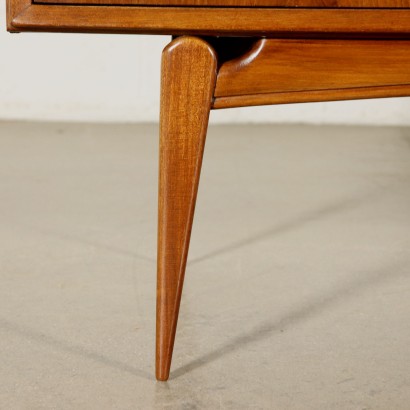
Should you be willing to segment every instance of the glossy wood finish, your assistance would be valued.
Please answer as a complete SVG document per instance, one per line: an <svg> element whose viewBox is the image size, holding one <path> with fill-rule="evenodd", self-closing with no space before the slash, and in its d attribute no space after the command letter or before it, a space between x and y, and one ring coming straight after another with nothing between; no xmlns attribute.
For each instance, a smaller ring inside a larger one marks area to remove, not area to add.
<svg viewBox="0 0 410 410"><path fill-rule="evenodd" d="M213 35L245 36L306 37L342 37L369 38L410 37L410 9L403 10L395 9L322 9L224 8L162 7L134 7L37 5L29 5L11 19L9 31L39 31L123 33Z"/></svg>
<svg viewBox="0 0 410 410"><path fill-rule="evenodd" d="M410 85L402 85L400 86L374 87L337 89L333 90L326 90L276 93L267 93L250 95L219 97L214 99L212 108L217 109L254 106L301 103L312 102L337 101L381 98L406 97L410 96Z"/></svg>
<svg viewBox="0 0 410 410"><path fill-rule="evenodd" d="M164 49L162 61L160 132L159 213L158 234L158 273L157 298L156 376L158 380L168 380L186 264L196 199L209 116L216 79L217 61L216 54L210 45L203 40L191 37L182 37L177 39Z"/></svg>
<svg viewBox="0 0 410 410"><path fill-rule="evenodd" d="M31 31L133 33L188 35L174 40L163 51L161 91L159 202L156 363L157 380L167 380L169 375L203 154L210 109L252 105L402 96L410 96L410 0L33 0L7 0L7 22L9 31ZM191 36L209 36L207 40Z"/></svg>
<svg viewBox="0 0 410 410"><path fill-rule="evenodd" d="M99 4L122 5L155 5L178 6L215 6L224 7L228 6L233 7L289 7L348 8L397 8L410 7L410 0L35 0L34 3L45 3L62 4L66 3L73 4Z"/></svg>
<svg viewBox="0 0 410 410"><path fill-rule="evenodd" d="M397 41L393 43L388 41L320 40L285 40L261 39L255 43L254 47L241 57L228 61L222 65L219 71L215 93L216 100L215 105L221 107L221 97L236 97L230 100L236 107L241 96L257 96L258 101L275 101L275 96L280 101L294 92L316 91L316 98L321 96L319 91L327 91L322 98L327 99L331 96L331 91L356 89L355 94L371 95L369 88L378 87L378 93L382 87L388 93L393 93L387 86L410 86L410 41ZM249 98L244 98L240 105L255 105L250 103ZM293 98L301 98L300 93ZM267 99L265 94L271 94ZM225 98L225 108L228 103ZM339 93L340 98L344 95Z"/></svg>

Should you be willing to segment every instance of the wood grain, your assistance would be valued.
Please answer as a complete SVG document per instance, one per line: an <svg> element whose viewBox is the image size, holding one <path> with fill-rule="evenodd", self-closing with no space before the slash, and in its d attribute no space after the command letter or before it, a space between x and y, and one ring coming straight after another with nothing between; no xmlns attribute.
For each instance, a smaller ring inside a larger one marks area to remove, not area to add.
<svg viewBox="0 0 410 410"><path fill-rule="evenodd" d="M35 0L34 3L73 4L101 4L124 5L155 5L178 6L220 6L224 7L228 6L233 7L310 7L347 8L399 8L410 7L410 0Z"/></svg>
<svg viewBox="0 0 410 410"><path fill-rule="evenodd" d="M323 90L346 88L355 88L410 84L410 41L366 41L344 40L289 40L261 39L255 43L254 47L245 55L225 63L221 67L219 71L215 93L215 97L246 95L252 95L264 93L281 93L294 91Z"/></svg>
<svg viewBox="0 0 410 410"><path fill-rule="evenodd" d="M169 374L189 245L209 115L216 79L217 59L214 51L206 41L192 37L179 37L164 49L162 60L160 133L159 211L158 234L157 329L156 350L156 376L158 380L167 380Z"/></svg>
<svg viewBox="0 0 410 410"><path fill-rule="evenodd" d="M13 18L12 23L13 27L21 31L99 32L161 34L176 34L232 36L237 35L292 37L323 37L327 36L372 37L410 37L410 9L372 9L353 10L349 9L305 9L213 8L173 7L146 7L76 6L32 5Z"/></svg>
<svg viewBox="0 0 410 410"><path fill-rule="evenodd" d="M214 99L212 109L218 109L267 105L288 104L314 102L352 100L381 98L404 97L410 97L410 85L401 85L397 86L372 87L358 88L339 89L325 90L316 90L296 92L270 93L266 93L250 95L244 95L228 97L218 97Z"/></svg>
<svg viewBox="0 0 410 410"><path fill-rule="evenodd" d="M163 51L161 86L160 149L158 229L156 372L157 380L167 380L169 375L194 213L210 109L253 105L399 96L410 96L410 59L409 55L410 33L410 0L33 0L7 0L7 23L9 31L40 31L190 35L176 39ZM238 50L248 49L248 38L233 54L227 42L217 41L222 37L246 37L255 37L254 48L237 58L232 59ZM217 77L217 54L207 41L191 35L212 36L221 59L221 66ZM267 40L260 37L276 37Z"/></svg>
<svg viewBox="0 0 410 410"><path fill-rule="evenodd" d="M12 26L12 21L14 17L20 15L22 11L26 9L32 5L31 0L7 0L6 3L6 16L7 30L11 32L18 31Z"/></svg>

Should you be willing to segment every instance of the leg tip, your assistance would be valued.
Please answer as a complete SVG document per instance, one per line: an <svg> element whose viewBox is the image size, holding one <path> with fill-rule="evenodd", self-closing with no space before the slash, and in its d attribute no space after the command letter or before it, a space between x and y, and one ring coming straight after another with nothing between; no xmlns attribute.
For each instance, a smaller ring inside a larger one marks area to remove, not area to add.
<svg viewBox="0 0 410 410"><path fill-rule="evenodd" d="M169 378L169 371L163 370L157 370L156 373L156 380L162 382L164 382L168 380Z"/></svg>

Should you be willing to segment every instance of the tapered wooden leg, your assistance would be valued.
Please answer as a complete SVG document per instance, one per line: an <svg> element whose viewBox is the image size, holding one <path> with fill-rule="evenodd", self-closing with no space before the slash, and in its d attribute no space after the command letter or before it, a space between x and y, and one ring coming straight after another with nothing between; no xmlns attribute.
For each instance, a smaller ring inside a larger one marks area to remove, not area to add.
<svg viewBox="0 0 410 410"><path fill-rule="evenodd" d="M156 367L156 376L158 380L164 381L168 379L169 375L184 277L201 167L210 109L216 80L217 60L215 52L205 40L193 37L179 37L170 43L164 50L162 58L160 138L159 207L158 243Z"/></svg>

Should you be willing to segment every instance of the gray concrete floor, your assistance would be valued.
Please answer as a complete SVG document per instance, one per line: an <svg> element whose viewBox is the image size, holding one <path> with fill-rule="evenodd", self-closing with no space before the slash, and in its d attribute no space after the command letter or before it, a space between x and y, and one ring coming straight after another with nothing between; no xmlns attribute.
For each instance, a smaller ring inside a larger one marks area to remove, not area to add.
<svg viewBox="0 0 410 410"><path fill-rule="evenodd" d="M157 157L157 126L16 123L1 123L0 130L0 409L337 409L410 409L410 129L288 126L211 126L208 139L170 382L154 382L154 353Z"/></svg>

